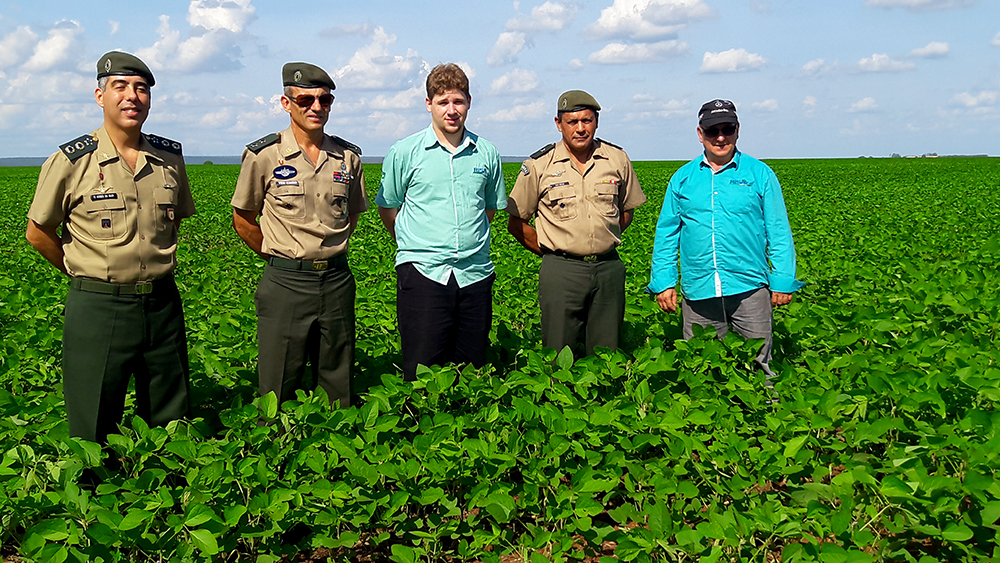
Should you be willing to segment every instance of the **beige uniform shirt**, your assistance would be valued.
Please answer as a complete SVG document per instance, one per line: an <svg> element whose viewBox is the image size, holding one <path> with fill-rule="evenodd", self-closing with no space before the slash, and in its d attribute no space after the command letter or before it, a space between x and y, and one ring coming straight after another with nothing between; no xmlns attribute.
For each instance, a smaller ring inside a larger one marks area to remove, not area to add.
<svg viewBox="0 0 1000 563"><path fill-rule="evenodd" d="M50 227L63 225L62 236L65 266L70 276L90 278L115 283L129 283L158 279L171 273L176 265L177 228L174 219L190 217L196 212L179 144L156 136L143 135L134 174L121 157L103 127L66 145L43 164L28 218L40 225Z"/></svg>
<svg viewBox="0 0 1000 563"><path fill-rule="evenodd" d="M621 231L619 220L621 213L636 208L646 200L628 156L623 150L597 139L595 150L582 175L573 163L570 153L562 141L556 143L554 148L536 158L530 158L524 162L508 201L507 212L527 221L537 215L534 226L538 235L538 243L545 249L565 252L581 256L606 253L621 244Z"/></svg>
<svg viewBox="0 0 1000 563"><path fill-rule="evenodd" d="M231 205L238 209L260 213L260 224L263 236L262 253L296 260L318 260L327 259L347 251L350 232L349 217L369 209L360 156L327 136L321 148L319 161L314 165L300 148L290 128L280 132L280 140L264 146L255 152L249 148L244 150L241 169Z"/></svg>

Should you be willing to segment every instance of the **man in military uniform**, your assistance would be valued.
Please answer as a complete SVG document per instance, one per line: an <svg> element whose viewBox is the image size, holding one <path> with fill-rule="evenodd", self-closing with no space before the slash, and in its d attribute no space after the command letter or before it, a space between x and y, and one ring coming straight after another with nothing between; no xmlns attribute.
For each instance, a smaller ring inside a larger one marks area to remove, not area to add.
<svg viewBox="0 0 1000 563"><path fill-rule="evenodd" d="M95 100L103 110L103 127L65 144L43 164L28 218L26 237L33 247L57 269L71 278L66 302L63 341L63 384L70 435L102 443L121 421L129 378L135 375L136 411L148 424L160 425L189 414L188 358L182 304L173 277L178 228L182 219L192 216L195 211L179 143L140 132L149 111L154 77L146 65L132 54L111 51L99 59Z"/></svg>
<svg viewBox="0 0 1000 563"><path fill-rule="evenodd" d="M341 407L349 406L355 343L355 281L347 261L348 239L368 205L359 148L341 138L324 134L336 85L324 70L307 62L286 63L281 71L284 89L280 104L290 116L290 127L249 144L243 153L241 170L232 200L234 227L243 241L267 263L254 298L258 320L259 389L262 396L274 391L280 402L295 398L296 389L305 387L305 370L308 362L315 382L325 390L331 402L339 401Z"/></svg>
<svg viewBox="0 0 1000 563"><path fill-rule="evenodd" d="M585 91L571 90L559 96L555 124L562 137L561 142L546 145L524 162L508 201L508 230L526 248L542 257L538 290L544 346L558 350L569 345L576 357L592 355L595 347L617 348L620 329L624 319L625 297L624 291L625 269L616 250L621 241L621 233L631 224L634 209L644 202L645 198L629 158L621 148L595 137L600 109L598 102ZM528 221L534 217L534 226Z"/></svg>

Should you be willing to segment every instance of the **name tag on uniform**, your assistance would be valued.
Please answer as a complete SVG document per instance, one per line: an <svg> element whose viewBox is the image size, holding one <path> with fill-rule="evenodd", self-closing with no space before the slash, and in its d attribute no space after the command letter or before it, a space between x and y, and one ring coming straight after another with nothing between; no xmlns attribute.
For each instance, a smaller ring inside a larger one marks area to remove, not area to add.
<svg viewBox="0 0 1000 563"><path fill-rule="evenodd" d="M92 201L98 201L115 199L119 199L118 193L99 193L90 195ZM110 223L106 228L110 228Z"/></svg>
<svg viewBox="0 0 1000 563"><path fill-rule="evenodd" d="M569 182L561 182L559 183L551 184L550 183L549 188L553 188L569 185Z"/></svg>
<svg viewBox="0 0 1000 563"><path fill-rule="evenodd" d="M276 184L278 186L298 186L299 182L296 180L291 180L289 181L277 181Z"/></svg>

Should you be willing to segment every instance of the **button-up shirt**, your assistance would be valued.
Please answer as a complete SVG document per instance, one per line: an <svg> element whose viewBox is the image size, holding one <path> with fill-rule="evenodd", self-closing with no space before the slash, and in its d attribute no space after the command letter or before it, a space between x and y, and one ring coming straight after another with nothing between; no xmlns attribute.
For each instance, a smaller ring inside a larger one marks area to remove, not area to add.
<svg viewBox="0 0 1000 563"><path fill-rule="evenodd" d="M461 288L488 277L495 270L490 258L490 230L486 209L503 209L506 205L506 193L499 152L492 143L468 131L454 153L442 145L431 126L424 130L397 142L389 150L383 162L381 184L376 200L379 207L399 208L395 223L395 234L398 247L396 265L412 262L419 273L438 283L447 284L452 274Z"/></svg>
<svg viewBox="0 0 1000 563"><path fill-rule="evenodd" d="M675 286L678 279L677 261L679 252L681 287L685 299L696 300L733 295L764 287L776 292L791 293L805 285L796 279L796 262L792 235L779 182L771 169L760 161L737 151L732 161L717 171L713 171L704 155L681 167L670 179L656 229L649 290L656 294Z"/></svg>
<svg viewBox="0 0 1000 563"><path fill-rule="evenodd" d="M617 247L621 242L620 216L645 202L645 198L630 160L623 150L597 138L595 148L582 173L574 164L565 143L560 141L548 152L525 161L508 200L507 212L527 221L537 214L535 225L539 244L546 249L580 255L603 254Z"/></svg>
<svg viewBox="0 0 1000 563"><path fill-rule="evenodd" d="M234 208L261 213L260 225L263 237L262 253L298 260L318 260L327 259L347 252L350 233L349 217L367 210L368 204L360 156L326 135L319 151L319 161L313 164L297 142L289 127L280 133L280 140L261 149L258 153L244 149L240 173L231 203Z"/></svg>
<svg viewBox="0 0 1000 563"><path fill-rule="evenodd" d="M28 217L40 226L55 227L63 223L62 239L65 265L70 276L90 278L115 283L126 283L154 280L170 274L176 266L177 227L174 220L190 217L196 212L179 146L176 142L173 152L152 144L144 135L141 140L135 170L131 170L118 153L106 130L102 127L92 133L90 143L96 143L96 148L71 160L65 152L59 151L48 158L41 168L37 187Z"/></svg>

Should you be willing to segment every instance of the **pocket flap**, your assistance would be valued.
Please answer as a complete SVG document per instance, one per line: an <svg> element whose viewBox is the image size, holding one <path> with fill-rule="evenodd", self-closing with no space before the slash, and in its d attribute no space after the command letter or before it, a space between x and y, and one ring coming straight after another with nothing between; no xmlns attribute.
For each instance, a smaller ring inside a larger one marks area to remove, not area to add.
<svg viewBox="0 0 1000 563"><path fill-rule="evenodd" d="M576 190L572 187L568 186L566 187L554 188L549 190L547 196L550 202L554 202L576 197Z"/></svg>

